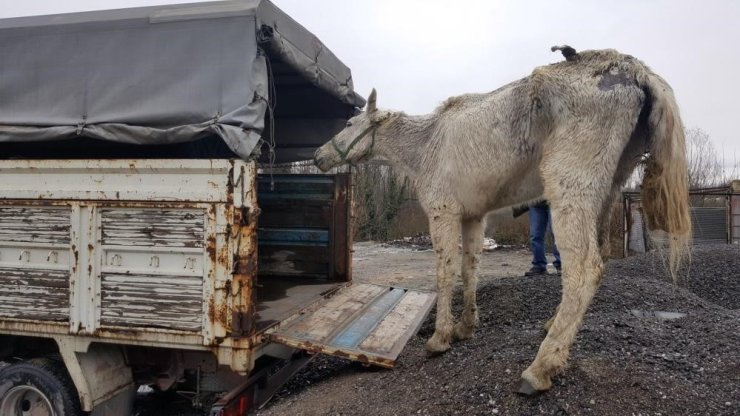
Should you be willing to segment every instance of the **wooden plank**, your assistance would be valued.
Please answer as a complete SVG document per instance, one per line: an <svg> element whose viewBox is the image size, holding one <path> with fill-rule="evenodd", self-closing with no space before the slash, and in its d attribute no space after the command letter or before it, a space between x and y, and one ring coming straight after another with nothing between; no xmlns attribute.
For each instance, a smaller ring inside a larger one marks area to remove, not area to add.
<svg viewBox="0 0 740 416"><path fill-rule="evenodd" d="M160 275L155 275L139 274L133 275L106 273L102 275L103 284L111 288L119 284L133 285L139 287L149 287L153 288L160 287L186 287L190 289L197 287L202 287L202 277L198 276L182 276Z"/></svg>
<svg viewBox="0 0 740 416"><path fill-rule="evenodd" d="M201 210L139 209L102 209L101 214L101 222L102 244L107 245L140 246L187 247L196 247L200 248L205 246L205 213Z"/></svg>
<svg viewBox="0 0 740 416"><path fill-rule="evenodd" d="M105 316L107 317L101 318L101 324L105 327L116 326L140 328L158 328L189 331L199 331L203 323L194 321L190 322L179 320L166 319L152 320L127 317L121 318Z"/></svg>
<svg viewBox="0 0 740 416"><path fill-rule="evenodd" d="M69 289L69 272L65 271L60 271L40 269L8 268L0 268L0 286L17 287L37 287L58 288Z"/></svg>
<svg viewBox="0 0 740 416"><path fill-rule="evenodd" d="M41 311L34 309L7 311L0 308L0 317L13 319L24 320L42 321L65 322L69 320L69 314L68 309L61 309L53 311Z"/></svg>
<svg viewBox="0 0 740 416"><path fill-rule="evenodd" d="M69 314L69 271L39 269L2 267L0 271L0 316L21 319L56 321L68 320Z"/></svg>
<svg viewBox="0 0 740 416"><path fill-rule="evenodd" d="M185 302L170 302L166 303L162 302L148 302L144 299L132 299L124 302L115 300L105 300L101 303L106 307L102 309L103 314L116 313L124 313L139 314L143 312L151 313L149 316L130 316L133 318L141 318L155 321L159 318L171 315L188 320L201 319L200 313L190 313L180 316L180 314L186 311L202 311L203 307L202 302L191 301Z"/></svg>
<svg viewBox="0 0 740 416"><path fill-rule="evenodd" d="M373 328L392 310L405 294L405 289L391 288L377 298L358 316L340 332L335 335L333 339L328 342L332 345L341 348L356 348L359 343L364 340Z"/></svg>
<svg viewBox="0 0 740 416"><path fill-rule="evenodd" d="M70 243L71 209L67 207L58 208L46 207L0 207L0 241L4 242L25 243L52 243L66 245Z"/></svg>
<svg viewBox="0 0 740 416"><path fill-rule="evenodd" d="M66 296L51 295L45 296L20 296L16 295L0 295L0 303L2 307L10 310L13 309L22 309L28 307L37 310L42 311L48 307L49 309L67 307L68 305L68 297Z"/></svg>
<svg viewBox="0 0 740 416"><path fill-rule="evenodd" d="M272 276L259 279L259 285L255 289L257 329L259 331L271 326L278 324L304 309L307 305L311 305L321 300L325 294L338 288L338 283L324 281L314 278L307 278L303 276Z"/></svg>
<svg viewBox="0 0 740 416"><path fill-rule="evenodd" d="M31 296L57 296L64 297L69 295L69 287L54 287L42 286L20 285L6 285L0 284L0 296L16 296L20 297Z"/></svg>
<svg viewBox="0 0 740 416"><path fill-rule="evenodd" d="M426 316L425 309L428 310L434 300L434 294L423 292L408 291L398 304L380 323L359 346L360 349L370 351L374 353L386 355L392 352L399 342L406 343L408 336L404 339L403 335L407 332L411 336L419 328L414 328L414 325L419 324L418 320L411 320L408 318L422 314L419 316Z"/></svg>
<svg viewBox="0 0 740 416"><path fill-rule="evenodd" d="M374 285L360 284L351 286L333 297L316 311L307 315L284 328L279 330L276 334L282 334L288 337L309 340L313 342L325 342L331 334L337 330L350 318L356 313L361 310L380 294L385 291L385 288Z"/></svg>
<svg viewBox="0 0 740 416"><path fill-rule="evenodd" d="M362 290L358 290L357 285L349 286L355 290L343 289L329 302L312 312L307 312L285 327L279 327L269 334L271 340L294 348L303 349L315 353L322 353L389 368L393 367L398 356L407 342L418 330L434 303L436 295L430 292L419 292L402 289L363 284ZM374 291L367 287L375 287Z"/></svg>
<svg viewBox="0 0 740 416"><path fill-rule="evenodd" d="M102 277L101 298L101 325L153 328L163 328L183 330L198 330L202 324L203 308L203 284L201 276L157 275L143 274L139 275L113 274L103 273Z"/></svg>
<svg viewBox="0 0 740 416"><path fill-rule="evenodd" d="M155 285L125 285L119 284L117 285L104 285L102 291L104 295L126 294L135 295L141 293L145 293L149 296L174 296L191 298L201 296L203 291L202 287L173 286L169 287L163 287Z"/></svg>
<svg viewBox="0 0 740 416"><path fill-rule="evenodd" d="M139 304L152 306L152 310L163 310L176 307L188 307L193 306L198 309L202 309L202 298L186 294L169 294L165 295L159 293L155 294L149 291L126 292L118 291L103 290L102 294L105 304L118 305L134 305Z"/></svg>

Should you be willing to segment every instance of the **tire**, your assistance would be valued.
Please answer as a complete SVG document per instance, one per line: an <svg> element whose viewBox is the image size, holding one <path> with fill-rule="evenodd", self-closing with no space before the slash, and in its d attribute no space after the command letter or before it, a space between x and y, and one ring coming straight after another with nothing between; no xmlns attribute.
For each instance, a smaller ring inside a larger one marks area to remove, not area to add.
<svg viewBox="0 0 740 416"><path fill-rule="evenodd" d="M10 365L0 369L0 416L19 416L29 414L43 416L77 416L82 414L77 391L66 370L62 364L47 358L39 358Z"/></svg>

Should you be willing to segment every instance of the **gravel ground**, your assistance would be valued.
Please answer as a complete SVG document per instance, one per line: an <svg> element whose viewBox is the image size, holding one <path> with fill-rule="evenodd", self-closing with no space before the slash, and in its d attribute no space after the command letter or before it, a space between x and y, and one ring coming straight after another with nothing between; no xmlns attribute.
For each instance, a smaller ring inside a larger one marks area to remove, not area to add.
<svg viewBox="0 0 740 416"><path fill-rule="evenodd" d="M390 370L375 370L334 358L318 357L287 384L260 415L490 415L495 414L518 415L550 414L563 415L740 415L740 246L721 245L695 249L688 278L678 288L670 284L659 257L653 253L609 262L605 278L572 349L568 367L556 378L553 390L535 398L520 397L512 393L524 368L531 362L544 335L541 328L559 301L560 283L555 276L531 278L519 277L483 279L479 291L481 325L474 339L454 345L451 351L439 357L426 358L423 347L425 339L433 333L434 313L401 354L397 368ZM663 311L686 313L685 317L672 320L638 317L630 311L637 309L646 312Z"/></svg>

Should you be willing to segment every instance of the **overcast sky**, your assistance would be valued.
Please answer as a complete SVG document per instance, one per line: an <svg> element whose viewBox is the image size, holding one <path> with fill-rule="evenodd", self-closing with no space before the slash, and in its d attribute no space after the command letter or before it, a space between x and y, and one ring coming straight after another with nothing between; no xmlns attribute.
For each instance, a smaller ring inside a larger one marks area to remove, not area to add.
<svg viewBox="0 0 740 416"><path fill-rule="evenodd" d="M687 127L698 127L706 131L728 166L740 161L740 138L735 123L740 117L740 0L600 0L534 0L530 1L458 0L272 0L282 9L315 34L352 69L356 90L366 97L372 87L378 88L378 105L415 114L428 112L449 96L469 92L485 92L528 74L537 66L561 60L562 56L549 52L549 46L568 43L577 49L614 48L642 59L673 86ZM1 0L0 18L172 3L193 2L173 0Z"/></svg>

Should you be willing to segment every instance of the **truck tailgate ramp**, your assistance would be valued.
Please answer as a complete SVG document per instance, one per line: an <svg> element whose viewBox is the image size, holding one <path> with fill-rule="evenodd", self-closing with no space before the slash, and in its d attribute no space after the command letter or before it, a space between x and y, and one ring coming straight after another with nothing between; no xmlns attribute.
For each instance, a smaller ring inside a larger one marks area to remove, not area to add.
<svg viewBox="0 0 740 416"><path fill-rule="evenodd" d="M327 354L388 368L394 367L397 358L408 341L417 331L433 305L436 297L434 293L368 284L354 284L341 290L327 301L311 310L302 312L299 316L268 334L271 341L312 352Z"/></svg>

